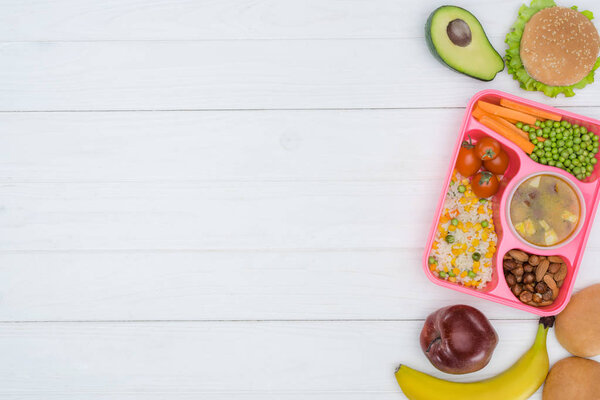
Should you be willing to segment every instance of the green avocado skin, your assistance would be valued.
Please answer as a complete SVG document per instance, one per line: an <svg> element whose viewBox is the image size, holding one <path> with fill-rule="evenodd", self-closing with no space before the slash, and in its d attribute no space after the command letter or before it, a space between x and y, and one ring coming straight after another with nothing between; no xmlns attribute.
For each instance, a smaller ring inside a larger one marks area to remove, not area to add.
<svg viewBox="0 0 600 400"><path fill-rule="evenodd" d="M495 75L491 79L486 79L472 75L462 70L460 66L450 64L440 55L433 42L431 31L433 18L438 13L450 8L464 11L466 14L476 19L469 11L461 7L455 6L445 5L437 8L430 14L425 24L425 39L430 52L437 60L447 67L458 72L481 81L490 81L494 79ZM503 60L499 53L494 49L484 32L483 37L477 38L473 37L473 40L484 40L491 51L496 54L499 59ZM501 69L495 73L501 72L504 68L504 63Z"/></svg>

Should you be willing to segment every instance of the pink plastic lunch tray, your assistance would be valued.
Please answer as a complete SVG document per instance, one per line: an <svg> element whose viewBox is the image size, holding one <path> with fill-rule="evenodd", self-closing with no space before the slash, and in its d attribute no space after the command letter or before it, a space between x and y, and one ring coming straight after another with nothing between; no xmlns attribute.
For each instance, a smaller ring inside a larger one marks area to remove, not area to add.
<svg viewBox="0 0 600 400"><path fill-rule="evenodd" d="M486 90L478 93L471 99L454 150L452 159L428 238L423 260L423 267L426 275L435 284L475 296L510 306L542 316L556 315L565 308L570 298L599 201L600 182L598 168L595 168L591 176L582 182L564 170L535 162L517 146L500 135L481 124L471 115L476 102L480 100L497 104L504 98L536 108L553 112L562 115L563 119L573 124L577 124L596 134L600 134L600 121L558 109L495 90ZM484 135L497 139L509 156L509 165L500 184L500 189L493 199L494 219L496 231L498 237L497 250L492 262L492 280L482 289L470 288L438 278L429 269L428 260L456 161L461 144L469 135L475 142ZM540 249L529 245L514 234L509 226L507 214L508 198L513 189L528 176L538 172L548 172L558 174L580 190L583 198L585 213L580 230L572 240L559 247L551 249ZM538 308L522 303L511 291L505 281L502 262L504 254L512 249L520 249L526 252L546 256L557 255L564 259L569 269L559 295L552 305Z"/></svg>

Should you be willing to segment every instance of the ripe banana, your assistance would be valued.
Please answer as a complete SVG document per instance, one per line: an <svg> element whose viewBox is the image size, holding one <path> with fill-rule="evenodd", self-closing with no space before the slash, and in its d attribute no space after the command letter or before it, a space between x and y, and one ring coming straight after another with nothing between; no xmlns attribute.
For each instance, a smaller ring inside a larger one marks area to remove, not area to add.
<svg viewBox="0 0 600 400"><path fill-rule="evenodd" d="M554 321L554 317L543 317L540 321L536 337L533 345L513 366L504 372L490 379L475 382L465 383L452 382L436 378L403 365L399 366L395 374L397 380L404 394L411 400L524 400L530 397L543 383L548 373L549 363L546 346L547 333Z"/></svg>

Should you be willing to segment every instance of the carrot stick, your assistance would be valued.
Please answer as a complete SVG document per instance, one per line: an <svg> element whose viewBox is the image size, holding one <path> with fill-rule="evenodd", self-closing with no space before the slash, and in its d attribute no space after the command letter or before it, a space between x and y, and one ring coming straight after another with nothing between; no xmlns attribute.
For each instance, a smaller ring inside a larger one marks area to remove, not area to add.
<svg viewBox="0 0 600 400"><path fill-rule="evenodd" d="M545 142L546 140L545 138L541 137L537 137L537 140L540 142Z"/></svg>
<svg viewBox="0 0 600 400"><path fill-rule="evenodd" d="M535 108L509 100L503 98L500 101L501 106L508 108L528 114L543 119L549 119L555 121L561 121L562 117L561 115L547 111Z"/></svg>
<svg viewBox="0 0 600 400"><path fill-rule="evenodd" d="M485 126L501 135L514 143L522 149L528 154L531 154L535 148L533 144L516 133L499 122L487 116L481 116L480 122Z"/></svg>
<svg viewBox="0 0 600 400"><path fill-rule="evenodd" d="M527 134L516 126L511 123L507 120L501 117L487 113L481 110L480 108L476 107L472 114L476 119L480 120L482 116L486 116L500 123L506 127L506 128L511 130L515 133L522 137L526 140L530 140Z"/></svg>
<svg viewBox="0 0 600 400"><path fill-rule="evenodd" d="M473 110L472 115L477 119L482 118L480 117L484 115L491 116L494 114L491 114L482 110L481 108L476 105ZM503 118L506 120L514 124L518 121L513 119L507 118Z"/></svg>
<svg viewBox="0 0 600 400"><path fill-rule="evenodd" d="M536 119L534 116L504 107L481 101L478 101L478 105L482 110L494 115L519 121L531 125L535 125Z"/></svg>
<svg viewBox="0 0 600 400"><path fill-rule="evenodd" d="M527 134L523 131L503 118L496 116L492 116L491 118L504 126L527 141L529 141L529 138Z"/></svg>

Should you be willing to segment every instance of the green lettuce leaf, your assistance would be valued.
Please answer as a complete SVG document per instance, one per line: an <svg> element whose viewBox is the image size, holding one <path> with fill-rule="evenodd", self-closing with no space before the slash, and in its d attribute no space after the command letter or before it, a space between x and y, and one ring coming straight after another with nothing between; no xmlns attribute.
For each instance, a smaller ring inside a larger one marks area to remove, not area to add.
<svg viewBox="0 0 600 400"><path fill-rule="evenodd" d="M573 85L567 86L549 86L533 79L527 72L524 67L520 58L520 42L526 24L535 13L545 8L556 6L555 0L533 0L529 6L524 5L520 7L518 17L507 36L505 41L508 45L505 58L508 72L520 83L521 88L530 91L540 91L550 97L555 97L562 93L565 97L570 97L575 95L574 89L580 89L589 84L594 82L594 71L600 67L600 57L596 62L590 73L579 82ZM588 11L583 11L582 14L591 20L594 15ZM576 10L577 6L571 7Z"/></svg>

